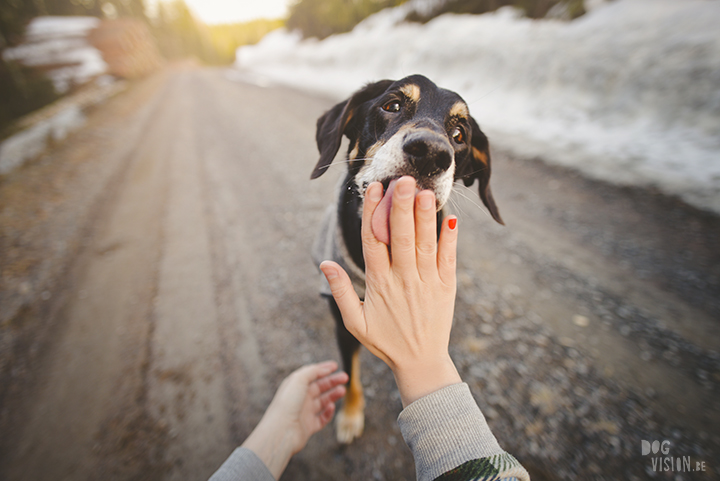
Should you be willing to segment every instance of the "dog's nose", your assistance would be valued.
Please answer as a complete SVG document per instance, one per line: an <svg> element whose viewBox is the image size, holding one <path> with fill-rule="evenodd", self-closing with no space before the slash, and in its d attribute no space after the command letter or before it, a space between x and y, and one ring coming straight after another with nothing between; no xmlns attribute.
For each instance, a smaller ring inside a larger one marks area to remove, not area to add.
<svg viewBox="0 0 720 481"><path fill-rule="evenodd" d="M410 134L406 137L403 145L403 149L408 159L418 172L419 176L429 176L447 170L450 166L452 162L452 148L447 140L441 136L433 132L415 132Z"/></svg>

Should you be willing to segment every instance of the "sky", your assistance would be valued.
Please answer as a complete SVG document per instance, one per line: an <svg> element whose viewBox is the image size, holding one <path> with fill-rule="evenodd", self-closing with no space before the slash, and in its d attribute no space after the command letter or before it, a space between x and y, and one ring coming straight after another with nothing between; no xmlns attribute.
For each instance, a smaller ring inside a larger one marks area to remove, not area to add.
<svg viewBox="0 0 720 481"><path fill-rule="evenodd" d="M207 24L229 23L242 22L260 18L277 18L285 16L287 12L288 0L186 0L186 3L197 16L201 20Z"/></svg>

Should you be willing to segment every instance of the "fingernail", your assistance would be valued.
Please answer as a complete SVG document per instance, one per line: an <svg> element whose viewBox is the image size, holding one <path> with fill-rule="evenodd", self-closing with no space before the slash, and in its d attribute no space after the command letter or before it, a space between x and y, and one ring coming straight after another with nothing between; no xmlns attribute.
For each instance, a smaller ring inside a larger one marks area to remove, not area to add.
<svg viewBox="0 0 720 481"><path fill-rule="evenodd" d="M401 179L397 184L396 189L398 193L398 197L402 199L407 199L414 195L415 191L415 187L413 182L406 180Z"/></svg>
<svg viewBox="0 0 720 481"><path fill-rule="evenodd" d="M381 200L383 194L382 190L381 184L376 185L376 183L372 183L368 188L368 192L367 192L369 200L373 202L377 202Z"/></svg>
<svg viewBox="0 0 720 481"><path fill-rule="evenodd" d="M434 203L433 196L426 194L427 195L423 195L419 196L419 205L422 210L429 210L433 207Z"/></svg>
<svg viewBox="0 0 720 481"><path fill-rule="evenodd" d="M457 222L457 218L451 218L450 220L449 218L448 225L450 230L454 230L456 228Z"/></svg>

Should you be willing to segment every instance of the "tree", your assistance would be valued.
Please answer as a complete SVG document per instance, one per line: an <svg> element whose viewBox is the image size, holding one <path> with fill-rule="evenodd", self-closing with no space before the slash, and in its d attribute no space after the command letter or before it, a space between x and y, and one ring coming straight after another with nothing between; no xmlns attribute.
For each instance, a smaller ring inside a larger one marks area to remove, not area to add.
<svg viewBox="0 0 720 481"><path fill-rule="evenodd" d="M558 5L563 6L566 13L572 19L585 14L584 0L447 0L439 3L428 12L421 12L415 11L408 15L407 20L424 23L438 16L446 13L467 14L480 14L494 11L503 6L515 6L523 11L528 18L544 18L552 8Z"/></svg>
<svg viewBox="0 0 720 481"><path fill-rule="evenodd" d="M70 15L93 16L101 18L105 16L103 8L110 5L117 16L128 16L146 19L143 0L1 0L0 5L0 93L0 131L16 119L59 98L51 82L39 71L27 68L14 62L5 62L2 58L2 51L7 47L21 43L26 27L32 18L47 15L66 16Z"/></svg>
<svg viewBox="0 0 720 481"><path fill-rule="evenodd" d="M175 59L193 56L208 63L215 63L218 56L206 26L195 19L191 11L183 0L173 0L169 2L159 2L157 15L152 23L154 32L161 52L166 58Z"/></svg>
<svg viewBox="0 0 720 481"><path fill-rule="evenodd" d="M289 29L297 29L301 31L304 37L317 37L321 39L333 34L350 31L356 25L368 16L385 8L400 5L405 0L299 0L290 7L290 14L286 24Z"/></svg>

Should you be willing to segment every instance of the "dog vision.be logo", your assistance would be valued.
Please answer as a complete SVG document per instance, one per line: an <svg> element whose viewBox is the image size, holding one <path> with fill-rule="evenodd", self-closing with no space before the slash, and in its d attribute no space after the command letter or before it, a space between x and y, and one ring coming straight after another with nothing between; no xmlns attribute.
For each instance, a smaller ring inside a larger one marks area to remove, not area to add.
<svg viewBox="0 0 720 481"><path fill-rule="evenodd" d="M646 456L651 455L652 471L657 472L692 472L696 471L703 472L706 470L705 461L696 461L693 467L690 456L670 456L671 441L665 440L661 441L657 440L651 441L641 440L641 447L642 456Z"/></svg>

